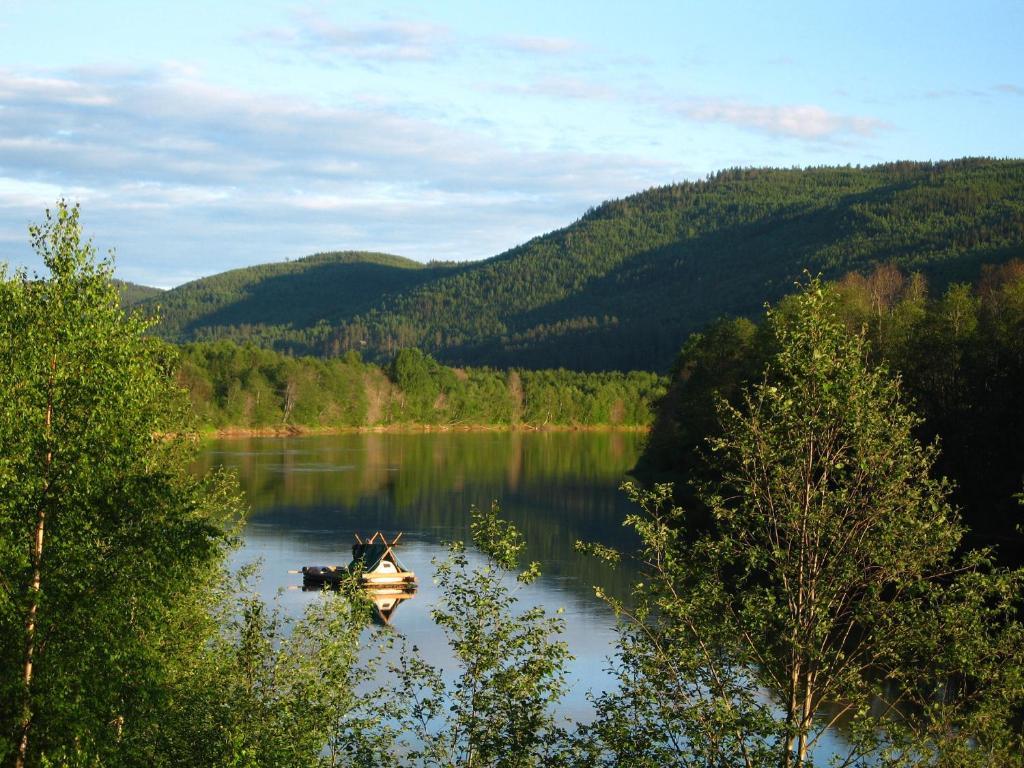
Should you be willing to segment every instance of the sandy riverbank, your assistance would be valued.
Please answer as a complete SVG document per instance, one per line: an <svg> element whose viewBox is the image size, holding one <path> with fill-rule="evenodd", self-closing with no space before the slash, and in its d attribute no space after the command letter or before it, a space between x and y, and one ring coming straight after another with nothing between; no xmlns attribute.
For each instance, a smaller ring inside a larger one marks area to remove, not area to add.
<svg viewBox="0 0 1024 768"><path fill-rule="evenodd" d="M378 433L415 434L420 433L473 432L648 432L651 427L644 425L576 425L490 424L404 424L399 424L353 427L312 427L296 425L282 425L274 427L235 427L203 428L199 434L204 438L219 438L278 437Z"/></svg>

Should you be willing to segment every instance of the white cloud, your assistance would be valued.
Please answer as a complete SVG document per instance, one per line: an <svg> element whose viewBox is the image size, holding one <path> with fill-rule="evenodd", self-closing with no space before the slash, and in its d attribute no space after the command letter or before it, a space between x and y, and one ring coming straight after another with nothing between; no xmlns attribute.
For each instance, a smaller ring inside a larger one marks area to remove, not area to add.
<svg viewBox="0 0 1024 768"><path fill-rule="evenodd" d="M447 27L431 23L403 20L391 20L372 23L348 24L337 23L321 13L309 9L295 12L290 25L263 32L254 37L258 39L286 46L323 63L341 60L350 60L370 64L393 62L421 62L437 60L451 51L452 33Z"/></svg>
<svg viewBox="0 0 1024 768"><path fill-rule="evenodd" d="M317 9L306 8L294 11L289 24L249 35L249 40L288 48L316 61L327 64L351 61L371 66L385 63L430 62L452 57L462 50L477 49L489 52L505 52L529 57L559 58L583 52L586 46L568 37L507 35L499 36L457 36L449 26L408 19L386 18L377 22L339 23Z"/></svg>
<svg viewBox="0 0 1024 768"><path fill-rule="evenodd" d="M816 105L758 105L738 101L704 100L679 105L674 109L677 113L687 119L699 122L721 123L778 136L809 140L828 140L850 135L869 137L888 127L884 122L873 118L838 114Z"/></svg>
<svg viewBox="0 0 1024 768"><path fill-rule="evenodd" d="M616 89L596 83L590 80L577 77L561 76L546 76L522 85L507 85L497 86L494 90L501 92L529 96L537 96L556 99L568 99L586 101L607 101L620 98L620 94Z"/></svg>
<svg viewBox="0 0 1024 768"><path fill-rule="evenodd" d="M534 36L505 36L497 39L497 45L519 53L538 54L546 56L561 56L580 51L582 47L577 41L562 37Z"/></svg>
<svg viewBox="0 0 1024 768"><path fill-rule="evenodd" d="M108 96L98 93L82 92L75 82L55 77L43 76L25 76L8 72L0 81L0 102L28 92L36 94L40 99L58 99L64 103L79 106L107 106L112 102Z"/></svg>
<svg viewBox="0 0 1024 768"><path fill-rule="evenodd" d="M680 175L665 162L618 153L522 151L503 144L486 129L457 128L369 101L326 106L301 99L214 86L195 72L173 67L166 69L100 71L95 69L26 74L0 70L0 231L20 230L60 196L82 200L85 229L95 232L101 250L117 245L120 274L125 278L162 285L235 266L304 255L315 250L350 248L388 251L422 259L483 258L570 221L591 205ZM0 258L27 259L27 248Z"/></svg>

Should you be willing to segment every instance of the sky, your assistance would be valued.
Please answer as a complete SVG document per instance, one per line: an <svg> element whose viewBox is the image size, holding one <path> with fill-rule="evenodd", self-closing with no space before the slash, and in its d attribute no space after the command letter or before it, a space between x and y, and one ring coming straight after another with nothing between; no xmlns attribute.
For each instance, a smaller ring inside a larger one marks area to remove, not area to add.
<svg viewBox="0 0 1024 768"><path fill-rule="evenodd" d="M118 277L164 288L224 270L332 250L373 250L425 261L485 259L579 218L589 207L654 186L694 180L728 167L841 165L978 156L1021 157L1024 137L1024 3L915 1L801 2L530 0L511 2L192 2L0 0L0 262L36 268L26 229L60 198L81 203L83 227L101 253L114 249Z"/></svg>

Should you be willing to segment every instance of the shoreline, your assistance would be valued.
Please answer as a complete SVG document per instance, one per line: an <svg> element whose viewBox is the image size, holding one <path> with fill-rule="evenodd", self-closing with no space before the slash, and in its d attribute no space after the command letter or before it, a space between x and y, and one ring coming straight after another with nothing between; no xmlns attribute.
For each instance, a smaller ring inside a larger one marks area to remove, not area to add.
<svg viewBox="0 0 1024 768"><path fill-rule="evenodd" d="M198 432L199 439L231 439L235 438L323 436L350 434L418 434L464 432L621 432L647 433L652 427L648 425L582 425L480 424L438 424L402 424L349 427L313 427L294 425L283 425L275 427L237 427L201 428Z"/></svg>

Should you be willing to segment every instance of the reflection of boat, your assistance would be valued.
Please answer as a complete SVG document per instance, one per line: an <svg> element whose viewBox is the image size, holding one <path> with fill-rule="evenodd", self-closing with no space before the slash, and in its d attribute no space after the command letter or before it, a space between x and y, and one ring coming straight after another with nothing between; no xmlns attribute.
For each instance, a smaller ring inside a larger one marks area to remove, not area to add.
<svg viewBox="0 0 1024 768"><path fill-rule="evenodd" d="M415 586L410 588L405 586L390 586L378 587L366 586L363 590L373 605L373 620L382 625L389 625L392 617L401 602L415 597ZM325 582L311 583L303 581L302 591L321 591L325 586Z"/></svg>
<svg viewBox="0 0 1024 768"><path fill-rule="evenodd" d="M347 567L333 565L325 566L305 566L301 570L303 577L303 591L319 590L325 587L337 587L348 577L357 575L361 586L374 604L376 617L386 625L400 602L414 596L418 583L416 576L399 561L393 549L402 537L400 532L390 543L380 531L365 541L356 533L356 543L353 547L353 559Z"/></svg>
<svg viewBox="0 0 1024 768"><path fill-rule="evenodd" d="M389 624L392 616L402 601L413 598L415 594L414 590L400 587L367 587L366 592L374 605L374 618L383 624Z"/></svg>

